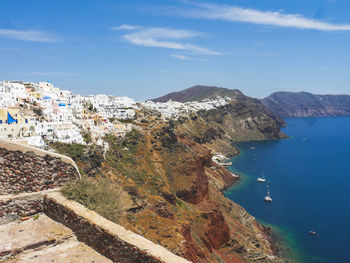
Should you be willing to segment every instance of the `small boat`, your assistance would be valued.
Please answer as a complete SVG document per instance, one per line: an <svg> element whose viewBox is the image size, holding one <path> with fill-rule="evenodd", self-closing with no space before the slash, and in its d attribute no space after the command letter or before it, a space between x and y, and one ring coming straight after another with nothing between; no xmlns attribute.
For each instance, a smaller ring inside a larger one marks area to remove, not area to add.
<svg viewBox="0 0 350 263"><path fill-rule="evenodd" d="M319 236L315 231L311 230L310 229L309 234L317 237Z"/></svg>
<svg viewBox="0 0 350 263"><path fill-rule="evenodd" d="M220 164L218 165L225 166L231 166L232 164L232 162L221 162L217 164Z"/></svg>
<svg viewBox="0 0 350 263"><path fill-rule="evenodd" d="M249 148L252 150L255 150L256 148L254 146Z"/></svg>
<svg viewBox="0 0 350 263"><path fill-rule="evenodd" d="M262 171L262 176L257 178L257 182L266 182L265 176L264 175Z"/></svg>
<svg viewBox="0 0 350 263"><path fill-rule="evenodd" d="M267 202L272 202L272 198L269 196L267 196L263 199Z"/></svg>
<svg viewBox="0 0 350 263"><path fill-rule="evenodd" d="M267 202L272 202L271 194L270 193L268 185L267 188L267 194L264 199L266 203Z"/></svg>

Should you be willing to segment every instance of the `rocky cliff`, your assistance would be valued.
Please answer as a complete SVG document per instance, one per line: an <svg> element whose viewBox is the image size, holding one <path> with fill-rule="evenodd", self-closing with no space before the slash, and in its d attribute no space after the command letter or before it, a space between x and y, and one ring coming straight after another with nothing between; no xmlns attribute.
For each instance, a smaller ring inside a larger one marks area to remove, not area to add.
<svg viewBox="0 0 350 263"><path fill-rule="evenodd" d="M232 156L238 153L237 149L232 145L236 142L266 140L275 140L288 137L280 131L280 128L285 125L284 121L275 115L269 110L259 101L242 95L241 97L233 101L229 104L213 110L205 111L200 111L187 118L183 118L177 121L176 130L178 134L188 137L206 147L214 152L222 153L228 156Z"/></svg>
<svg viewBox="0 0 350 263"><path fill-rule="evenodd" d="M231 103L217 109L208 111L200 111L174 121L162 122L159 116L146 110L138 113L137 129L128 134L124 140L109 136L103 138L110 146L103 159L103 151L96 146L74 146L76 154L71 150L69 145L53 145L57 150L71 154L86 177L99 179L107 178L109 187L116 187L120 195L120 210L116 210L118 223L181 256L193 262L221 262L244 263L256 262L275 263L282 261L267 229L261 225L241 207L228 199L223 194L221 190L237 182L238 178L212 160L212 152L219 152L231 156L238 153L232 144L239 141L279 139L285 136L279 131L284 122L270 111L258 100L247 97L237 90ZM79 192L70 196L80 195L84 201L89 193ZM114 218L109 208L106 217Z"/></svg>
<svg viewBox="0 0 350 263"><path fill-rule="evenodd" d="M276 92L261 101L268 107L276 114L283 117L309 117L332 116L350 116L350 95L317 95L305 92Z"/></svg>
<svg viewBox="0 0 350 263"><path fill-rule="evenodd" d="M160 102L165 102L169 100L184 102L209 99L213 98L226 96L232 99L231 103L216 109L207 111L200 111L191 115L187 118L180 118L177 122L176 129L178 133L188 137L215 152L220 152L232 157L239 152L231 145L235 142L258 140L274 140L288 137L280 132L280 128L285 125L284 120L267 108L260 100L246 96L240 91L234 88L234 90L212 86L204 86L198 85L178 92L171 93L153 100Z"/></svg>
<svg viewBox="0 0 350 263"><path fill-rule="evenodd" d="M227 170L219 166L211 160L211 154L209 150L195 141L176 134L175 129L172 125L159 125L148 131L135 131L124 140L118 140L110 135L106 138L111 148L106 155L106 159L97 168L98 173L89 174L99 178L110 178L120 190L123 210L119 218L118 223L181 256L193 262L254 262L258 257L263 262L281 262L275 253L275 248L270 239L268 231L241 207L224 197L221 190L224 186L233 184L237 179Z"/></svg>
<svg viewBox="0 0 350 263"><path fill-rule="evenodd" d="M193 262L257 262L282 262L276 253L276 249L270 238L268 231L241 207L226 198L222 193L222 189L233 184L238 178L232 175L229 171L213 162L211 152L206 145L214 144L218 141L226 143L229 134L223 134L221 139L215 135L196 135L194 131L187 135L186 131L192 125L199 127L204 125L207 116L197 116L197 119L190 119L177 122L162 123L144 122L140 130L131 132L123 141L112 136L108 136L104 139L110 146L104 161L101 151L96 150L96 146L85 146L81 156L77 156L76 161L86 176L97 178L109 178L120 191L122 212L119 217L118 223L131 230L165 247L171 251ZM269 129L261 128L259 135L267 131L266 137L278 138L278 124L272 133ZM94 170L88 165L96 159ZM210 122L207 127L219 128ZM95 157L90 157L89 152L94 152Z"/></svg>

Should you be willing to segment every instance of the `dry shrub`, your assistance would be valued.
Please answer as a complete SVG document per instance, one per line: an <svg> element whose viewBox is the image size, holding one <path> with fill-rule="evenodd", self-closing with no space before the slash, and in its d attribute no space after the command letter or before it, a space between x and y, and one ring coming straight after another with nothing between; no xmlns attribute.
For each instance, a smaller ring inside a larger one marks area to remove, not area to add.
<svg viewBox="0 0 350 263"><path fill-rule="evenodd" d="M114 222L118 222L118 220L121 214L120 199L120 194L118 188L114 182L109 179L105 178L91 178L83 177L83 179L74 181L67 184L63 187L62 192L65 197L69 199L80 203L86 207L96 212L102 216Z"/></svg>

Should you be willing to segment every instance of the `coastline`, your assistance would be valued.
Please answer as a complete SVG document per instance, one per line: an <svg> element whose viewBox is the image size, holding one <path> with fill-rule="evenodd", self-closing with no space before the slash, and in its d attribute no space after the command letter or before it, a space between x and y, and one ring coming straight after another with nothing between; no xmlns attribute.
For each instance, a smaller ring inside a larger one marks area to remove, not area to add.
<svg viewBox="0 0 350 263"><path fill-rule="evenodd" d="M261 222L256 219L256 220L269 243L274 256L281 260L281 262L294 262L287 254L285 251L290 251L290 247L286 239L285 241L279 232L283 232L277 227L267 223ZM231 201L234 201L226 196L225 191L235 188L241 181L243 175L239 173L231 171L228 167L223 167L226 169L234 176L238 178L233 183L227 184L221 189L220 189L224 196ZM236 146L235 148L238 153L234 155L230 156L226 156L232 163L232 167L234 163L234 158L245 153L241 149ZM245 210L244 206L241 207ZM255 215L250 215L253 216L255 219ZM294 261L298 263L299 261ZM225 155L222 152L221 154Z"/></svg>
<svg viewBox="0 0 350 263"><path fill-rule="evenodd" d="M266 230L269 233L280 257L287 261L287 262L304 263L305 261L304 257L302 253L300 253L300 249L298 249L294 243L295 241L294 237L292 232L279 226L264 222L263 223L260 219L259 225L260 223Z"/></svg>
<svg viewBox="0 0 350 263"><path fill-rule="evenodd" d="M259 219L256 219L258 223L262 228L274 252L274 255L282 260L282 262L288 262L303 263L305 262L304 255L301 251L297 246L295 242L295 238L292 231L284 228L280 226L269 223ZM235 182L229 186L222 190L222 191L226 198L234 202L236 201L230 199L227 195L227 191L231 190L235 191L241 182L242 185L249 181L250 174L243 174L232 169L235 163L235 158L244 155L245 151L238 146L241 142L234 145L235 148L239 153L229 157L229 161L233 162L231 167L225 168L232 173L239 175L239 179ZM287 140L293 139L293 137L288 137ZM241 206L245 209L244 205ZM250 214L254 217L254 214Z"/></svg>

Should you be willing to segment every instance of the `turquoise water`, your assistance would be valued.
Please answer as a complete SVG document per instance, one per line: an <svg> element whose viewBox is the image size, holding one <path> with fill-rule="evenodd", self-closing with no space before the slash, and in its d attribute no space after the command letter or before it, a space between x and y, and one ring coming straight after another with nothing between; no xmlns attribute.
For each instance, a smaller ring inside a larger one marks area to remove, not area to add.
<svg viewBox="0 0 350 263"><path fill-rule="evenodd" d="M261 222L274 226L287 242L293 256L296 262L310 263L314 262L337 263L350 263L350 117L338 117L336 118L295 118L286 120L288 126L282 131L291 136L291 139L276 141L243 143L238 145L242 153L233 159L232 171L242 174L242 179L240 183L226 191L226 196L241 205ZM266 194L266 184L256 183L256 177L261 176L262 170L267 180L271 181L269 185L273 202L265 203L263 199ZM312 236L307 232L312 229L318 233L319 237Z"/></svg>

